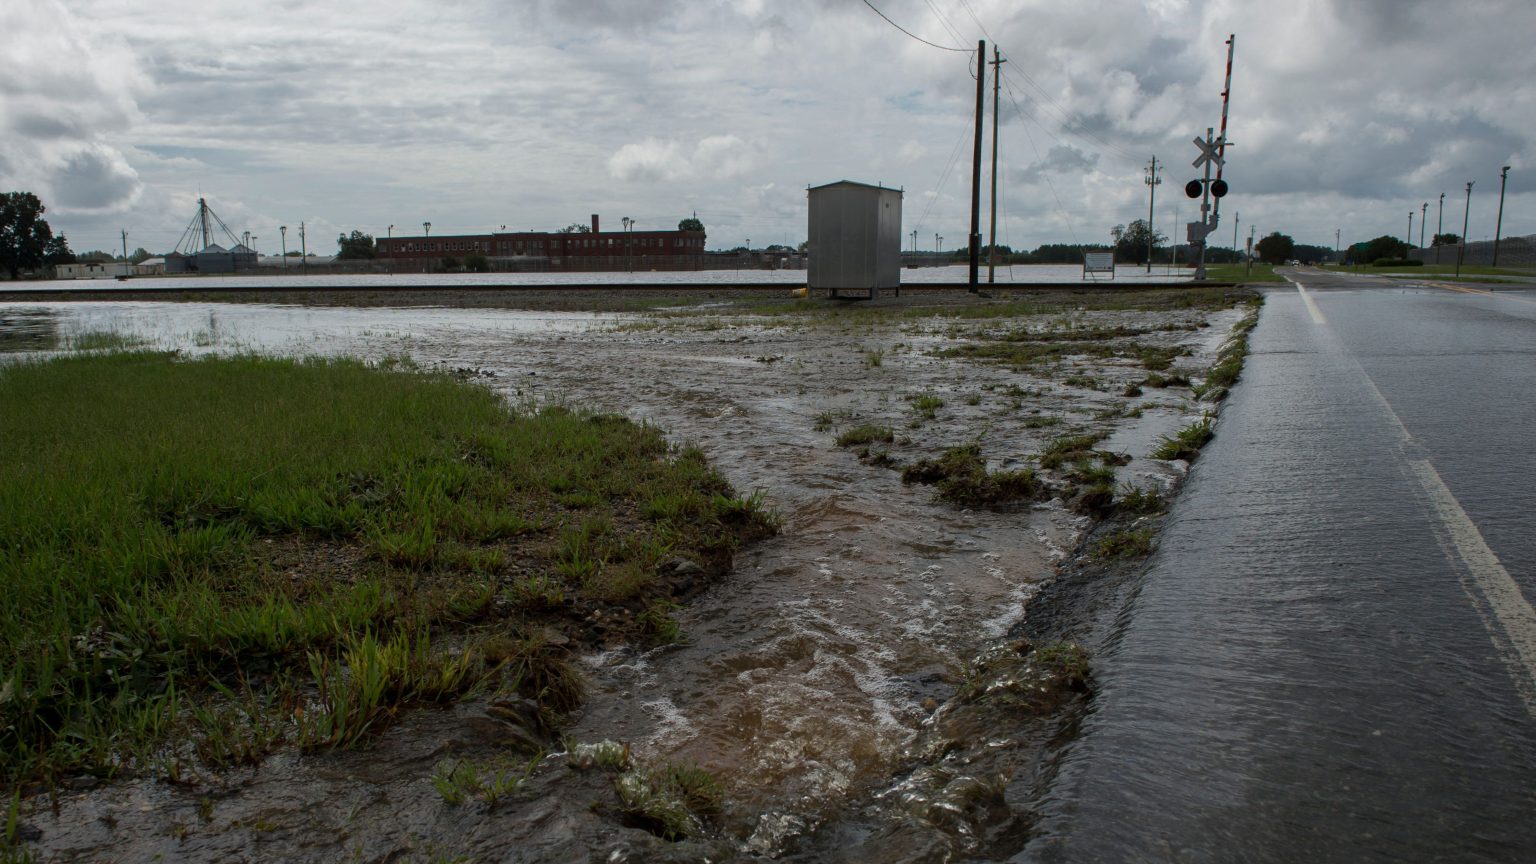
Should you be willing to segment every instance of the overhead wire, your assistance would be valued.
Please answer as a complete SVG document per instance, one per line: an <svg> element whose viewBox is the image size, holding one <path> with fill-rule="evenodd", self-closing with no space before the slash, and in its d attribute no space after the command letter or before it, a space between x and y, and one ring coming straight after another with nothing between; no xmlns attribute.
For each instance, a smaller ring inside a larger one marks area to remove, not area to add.
<svg viewBox="0 0 1536 864"><path fill-rule="evenodd" d="M1042 169L1040 176L1045 182L1057 204L1058 209L1073 239L1073 243L1081 249L1083 245L1077 235L1071 218L1054 184L1051 180L1048 172ZM1003 81L1009 97L1021 119L1026 121L1022 126L1025 135L1040 164L1044 165L1044 158L1040 153L1028 128L1029 117L1025 116L1009 82L1004 77Z"/></svg>
<svg viewBox="0 0 1536 864"><path fill-rule="evenodd" d="M912 39L934 48L961 53L975 53L973 49L940 45L923 38L903 28L868 0L862 0L868 7L888 23Z"/></svg>

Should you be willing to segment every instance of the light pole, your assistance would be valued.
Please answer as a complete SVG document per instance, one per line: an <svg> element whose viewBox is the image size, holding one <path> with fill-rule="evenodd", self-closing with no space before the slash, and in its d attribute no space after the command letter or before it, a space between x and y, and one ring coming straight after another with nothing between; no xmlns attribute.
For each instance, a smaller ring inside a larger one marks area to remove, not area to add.
<svg viewBox="0 0 1536 864"><path fill-rule="evenodd" d="M286 244L286 236L287 226L285 225L280 226L282 253L282 266L285 271L287 267Z"/></svg>
<svg viewBox="0 0 1536 864"><path fill-rule="evenodd" d="M301 241L301 264L303 273L307 276L307 240L305 223L302 220L299 232Z"/></svg>
<svg viewBox="0 0 1536 864"><path fill-rule="evenodd" d="M1458 249L1456 275L1459 277L1460 268L1464 259L1470 207L1470 193L1475 181L1468 181L1466 185L1466 201L1464 213L1464 223L1463 230Z"/></svg>
<svg viewBox="0 0 1536 864"><path fill-rule="evenodd" d="M1240 221L1240 212L1234 210L1234 240L1233 251L1235 256L1238 255L1238 232Z"/></svg>
<svg viewBox="0 0 1536 864"><path fill-rule="evenodd" d="M625 243L626 269L632 274L633 270L630 258L630 232L634 221L629 217L626 216L621 219L626 234Z"/></svg>
<svg viewBox="0 0 1536 864"><path fill-rule="evenodd" d="M1435 244L1436 252L1436 264L1440 264L1440 242L1439 238L1443 235L1443 211L1445 195L1443 191L1439 196L1439 205L1437 221L1437 236Z"/></svg>
<svg viewBox="0 0 1536 864"><path fill-rule="evenodd" d="M386 252L387 266L389 275L393 274L393 257L394 251L392 245L392 232L394 225L390 224L387 228L387 237Z"/></svg>
<svg viewBox="0 0 1536 864"><path fill-rule="evenodd" d="M431 222L427 221L423 223L424 234L426 237L430 237Z"/></svg>
<svg viewBox="0 0 1536 864"><path fill-rule="evenodd" d="M1504 201L1507 176L1511 166L1504 166L1501 171L1501 184L1500 199L1494 239L1493 257L1492 266L1497 267L1502 223L1502 212Z"/></svg>
<svg viewBox="0 0 1536 864"><path fill-rule="evenodd" d="M1421 206L1421 232L1419 248L1424 250L1424 237L1427 226L1427 201Z"/></svg>
<svg viewBox="0 0 1536 864"><path fill-rule="evenodd" d="M1405 236L1405 258L1412 246L1411 242L1412 234L1413 213L1410 209L1408 216L1408 230Z"/></svg>

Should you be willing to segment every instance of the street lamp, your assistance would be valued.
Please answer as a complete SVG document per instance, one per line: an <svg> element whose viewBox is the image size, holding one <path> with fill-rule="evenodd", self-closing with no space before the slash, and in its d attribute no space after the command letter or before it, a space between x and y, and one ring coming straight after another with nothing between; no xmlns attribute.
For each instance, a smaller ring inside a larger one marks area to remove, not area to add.
<svg viewBox="0 0 1536 864"><path fill-rule="evenodd" d="M1475 181L1468 181L1466 185L1466 201L1464 213L1464 223L1463 230L1458 249L1456 272L1458 277L1463 260L1465 251L1470 207L1470 194Z"/></svg>
<svg viewBox="0 0 1536 864"><path fill-rule="evenodd" d="M388 272L391 276L393 272L393 257L394 251L392 245L392 232L394 225L390 224L387 228L386 257Z"/></svg>
<svg viewBox="0 0 1536 864"><path fill-rule="evenodd" d="M621 219L626 234L625 245L626 269L632 273L633 269L630 257L630 233L634 220L626 216Z"/></svg>
<svg viewBox="0 0 1536 864"><path fill-rule="evenodd" d="M1494 243L1492 266L1497 267L1502 223L1502 215L1507 177L1511 166L1504 166L1501 171L1501 185L1500 198Z"/></svg>
<svg viewBox="0 0 1536 864"><path fill-rule="evenodd" d="M287 226L285 225L280 226L280 232L282 236L282 266L285 270L287 267L286 244L286 236Z"/></svg>
<svg viewBox="0 0 1536 864"><path fill-rule="evenodd" d="M1410 209L1408 216L1408 230L1405 236L1405 256L1412 247L1411 241L1412 237L1412 225L1414 214Z"/></svg>
<svg viewBox="0 0 1536 864"><path fill-rule="evenodd" d="M431 223L428 221L423 223L423 227L425 236L428 237L430 236Z"/></svg>

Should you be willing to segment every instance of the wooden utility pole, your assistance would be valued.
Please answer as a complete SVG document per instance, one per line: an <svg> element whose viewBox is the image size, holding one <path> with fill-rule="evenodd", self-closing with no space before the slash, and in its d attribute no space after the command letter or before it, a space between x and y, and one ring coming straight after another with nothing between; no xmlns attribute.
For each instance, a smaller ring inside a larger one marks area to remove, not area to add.
<svg viewBox="0 0 1536 864"><path fill-rule="evenodd" d="M978 293L980 242L979 214L980 204L980 178L982 154L983 112L985 93L985 40L978 40L976 76L977 84L973 156L973 173L969 246L969 263L968 290L972 293Z"/></svg>
<svg viewBox="0 0 1536 864"><path fill-rule="evenodd" d="M998 145L998 133L1000 82L1000 65L1008 61L1001 59L999 50L994 45L994 77L992 142L990 234L988 264L989 269L988 282L994 284L997 255L996 230L997 225Z"/></svg>

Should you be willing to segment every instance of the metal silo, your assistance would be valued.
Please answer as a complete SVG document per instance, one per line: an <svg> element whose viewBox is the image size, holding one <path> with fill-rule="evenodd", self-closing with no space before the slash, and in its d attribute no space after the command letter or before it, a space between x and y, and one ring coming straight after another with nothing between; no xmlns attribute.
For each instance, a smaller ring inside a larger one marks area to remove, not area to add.
<svg viewBox="0 0 1536 864"><path fill-rule="evenodd" d="M866 292L870 299L876 298L881 288L899 291L901 266L902 190L844 180L808 189L808 286L812 291L826 290L831 297L838 297L840 291Z"/></svg>

